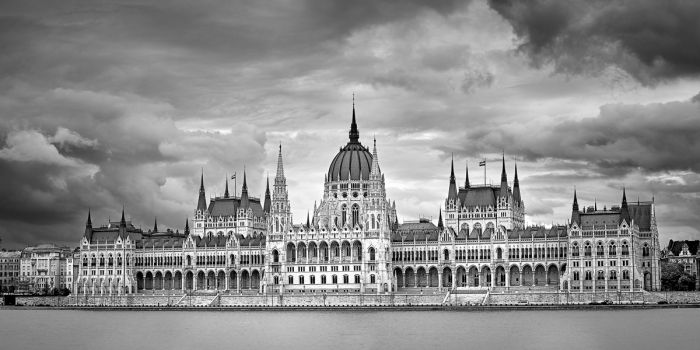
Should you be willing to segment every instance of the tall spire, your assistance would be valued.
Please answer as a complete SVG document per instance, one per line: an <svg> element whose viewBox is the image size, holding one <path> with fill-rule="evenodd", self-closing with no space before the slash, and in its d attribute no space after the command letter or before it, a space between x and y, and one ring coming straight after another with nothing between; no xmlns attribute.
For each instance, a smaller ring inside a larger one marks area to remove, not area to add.
<svg viewBox="0 0 700 350"><path fill-rule="evenodd" d="M157 219L157 217L155 217L154 222L153 232L156 233L154 232L158 232Z"/></svg>
<svg viewBox="0 0 700 350"><path fill-rule="evenodd" d="M622 221L626 221L629 226L631 224L631 220L627 201L626 196L626 191L625 187L623 187L623 191L622 202L620 210L620 223L622 223Z"/></svg>
<svg viewBox="0 0 700 350"><path fill-rule="evenodd" d="M515 164L515 169L514 182L513 189L515 202L518 203L521 201L521 196L520 192L518 175L517 166L517 161Z"/></svg>
<svg viewBox="0 0 700 350"><path fill-rule="evenodd" d="M571 224L576 223L580 225L580 215L578 203L577 198L577 193L575 188L574 190L574 197L573 201L571 219Z"/></svg>
<svg viewBox="0 0 700 350"><path fill-rule="evenodd" d="M206 210L206 206L207 207L206 203L206 199L204 186L203 179L203 169L202 171L200 181L200 185L198 201L197 210L202 212L203 214Z"/></svg>
<svg viewBox="0 0 700 350"><path fill-rule="evenodd" d="M441 231L444 228L441 209L440 207L438 222L438 227Z"/></svg>
<svg viewBox="0 0 700 350"><path fill-rule="evenodd" d="M228 180L228 175L227 174L225 181L225 187L224 198L229 198Z"/></svg>
<svg viewBox="0 0 700 350"><path fill-rule="evenodd" d="M89 208L88 215L86 223L86 227L90 227L90 228L92 227L91 216L91 211Z"/></svg>
<svg viewBox="0 0 700 350"><path fill-rule="evenodd" d="M126 227L126 224L124 210L124 206L122 209L120 223L120 227Z"/></svg>
<svg viewBox="0 0 700 350"><path fill-rule="evenodd" d="M451 164L451 168L450 181L448 193L448 201L453 200L456 202L457 198L456 177L455 179L454 168L454 159L452 156Z"/></svg>
<svg viewBox="0 0 700 350"><path fill-rule="evenodd" d="M241 193L241 198L240 205L243 209L247 209L249 206L248 188L247 187L246 172L244 167L244 172L243 183Z"/></svg>
<svg viewBox="0 0 700 350"><path fill-rule="evenodd" d="M277 167L276 179L278 178L282 178L285 176L284 173L283 163L282 152L282 146L280 142L279 149Z"/></svg>
<svg viewBox="0 0 700 350"><path fill-rule="evenodd" d="M271 203L271 199L269 185L269 177L268 175L266 182L266 188L263 208L264 212L268 214L270 213Z"/></svg>
<svg viewBox="0 0 700 350"><path fill-rule="evenodd" d="M307 216L306 225L307 229L310 228L310 218L308 210L307 212Z"/></svg>
<svg viewBox="0 0 700 350"><path fill-rule="evenodd" d="M353 95L353 102L352 119L351 126L349 134L350 143L359 143L359 132L357 126L355 113L355 109L354 94Z"/></svg>
<svg viewBox="0 0 700 350"><path fill-rule="evenodd" d="M89 208L86 224L84 236L85 237L89 240L91 239L92 233L92 232L91 212Z"/></svg>
<svg viewBox="0 0 700 350"><path fill-rule="evenodd" d="M189 233L189 225L188 220L186 217L186 222L184 231L185 235L189 235L190 231Z"/></svg>
<svg viewBox="0 0 700 350"><path fill-rule="evenodd" d="M468 167L468 163L469 162L465 161L465 188L470 188L469 176Z"/></svg>
<svg viewBox="0 0 700 350"><path fill-rule="evenodd" d="M373 151L372 155L373 155L372 163L371 167L370 176L374 175L378 175L380 174L380 170L378 160L378 155L377 151L376 138L374 138Z"/></svg>
<svg viewBox="0 0 700 350"><path fill-rule="evenodd" d="M508 187L506 171L505 164L505 158L503 153L502 162L501 185L500 186L500 196L503 197L508 197Z"/></svg>

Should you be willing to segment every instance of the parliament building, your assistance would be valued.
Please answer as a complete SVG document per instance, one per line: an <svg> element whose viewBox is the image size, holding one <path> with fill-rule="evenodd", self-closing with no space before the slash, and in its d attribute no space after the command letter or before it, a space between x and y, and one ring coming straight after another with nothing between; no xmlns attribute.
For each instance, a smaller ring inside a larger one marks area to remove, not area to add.
<svg viewBox="0 0 700 350"><path fill-rule="evenodd" d="M332 159L324 180L323 194L305 223L293 223L281 145L272 186L268 178L264 199L249 196L245 172L240 196L229 194L227 181L223 196L207 199L202 173L196 208L185 222L184 231L158 230L157 221L151 230L137 229L122 213L121 220L94 227L89 213L80 246L78 269L73 288L75 293L90 295L119 295L139 293L232 293L254 294L287 293L381 293L458 290L523 291L603 291L660 290L659 241L653 202L628 202L623 189L620 204L599 211L597 207L580 208L574 191L571 215L566 224L547 227L525 225L525 203L521 195L516 165L513 180L509 182L504 159L502 165L500 186L470 184L467 168L463 186L458 186L452 162L447 195L437 224L425 219L399 224L395 202L389 200L375 142L371 150L361 143L353 106L349 140Z"/></svg>

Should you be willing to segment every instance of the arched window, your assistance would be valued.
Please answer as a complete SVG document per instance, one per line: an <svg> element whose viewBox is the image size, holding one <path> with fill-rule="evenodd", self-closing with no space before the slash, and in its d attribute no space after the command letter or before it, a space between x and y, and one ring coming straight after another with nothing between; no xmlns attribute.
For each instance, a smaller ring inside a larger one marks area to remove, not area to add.
<svg viewBox="0 0 700 350"><path fill-rule="evenodd" d="M614 241L612 242L610 242L608 252L609 256L616 256L616 245Z"/></svg>
<svg viewBox="0 0 700 350"><path fill-rule="evenodd" d="M337 275L332 275L332 282L333 284L337 284L338 282Z"/></svg>
<svg viewBox="0 0 700 350"><path fill-rule="evenodd" d="M644 257L648 257L650 254L650 249L647 243L644 243L642 250L643 256Z"/></svg>
<svg viewBox="0 0 700 350"><path fill-rule="evenodd" d="M597 257L604 256L604 249L603 244L602 242L598 242L597 247Z"/></svg>
<svg viewBox="0 0 700 350"><path fill-rule="evenodd" d="M279 254L277 250L275 249L272 254L273 254L273 262L275 263L279 262Z"/></svg>
<svg viewBox="0 0 700 350"><path fill-rule="evenodd" d="M342 226L346 226L345 225L347 221L347 207L344 203L342 206L341 223Z"/></svg>
<svg viewBox="0 0 700 350"><path fill-rule="evenodd" d="M450 260L450 255L449 250L446 249L443 251L444 255L444 260Z"/></svg>
<svg viewBox="0 0 700 350"><path fill-rule="evenodd" d="M613 280L617 280L617 271L613 270L611 271L610 272L610 278L608 279Z"/></svg>
<svg viewBox="0 0 700 350"><path fill-rule="evenodd" d="M579 247L577 242L574 242L572 245L571 250L572 256L577 257L579 256Z"/></svg>
<svg viewBox="0 0 700 350"><path fill-rule="evenodd" d="M628 256L629 254L629 247L627 243L628 242L623 242L622 247L622 256Z"/></svg>
<svg viewBox="0 0 700 350"><path fill-rule="evenodd" d="M355 275L354 278L354 283L359 284L360 282L360 275Z"/></svg>
<svg viewBox="0 0 700 350"><path fill-rule="evenodd" d="M322 275L321 278L321 284L326 284L327 280L326 282L326 275Z"/></svg>
<svg viewBox="0 0 700 350"><path fill-rule="evenodd" d="M370 261L374 261L375 259L375 250L374 248L370 248L369 251Z"/></svg>
<svg viewBox="0 0 700 350"><path fill-rule="evenodd" d="M343 275L343 282L344 284L348 284L349 282L349 276L347 275Z"/></svg>
<svg viewBox="0 0 700 350"><path fill-rule="evenodd" d="M592 275L591 271L585 271L585 280L590 280L588 281L592 280Z"/></svg>
<svg viewBox="0 0 700 350"><path fill-rule="evenodd" d="M299 277L299 284L303 284L302 285L304 284L304 277L305 276L301 275Z"/></svg>
<svg viewBox="0 0 700 350"><path fill-rule="evenodd" d="M573 276L573 280L576 281L580 280L580 275L578 271L574 271Z"/></svg>
<svg viewBox="0 0 700 350"><path fill-rule="evenodd" d="M590 257L592 254L592 248L590 244L590 242L586 242L584 248L584 252L586 257Z"/></svg>
<svg viewBox="0 0 700 350"><path fill-rule="evenodd" d="M288 284L294 284L293 276L291 274L288 278Z"/></svg>
<svg viewBox="0 0 700 350"><path fill-rule="evenodd" d="M628 280L630 279L629 275L629 271L627 270L623 270L622 275L622 279L624 280Z"/></svg>
<svg viewBox="0 0 700 350"><path fill-rule="evenodd" d="M370 275L370 283L374 284L375 282L376 284L376 279L375 275Z"/></svg>
<svg viewBox="0 0 700 350"><path fill-rule="evenodd" d="M105 264L105 260L103 255L100 255L99 264L100 266L104 266Z"/></svg>
<svg viewBox="0 0 700 350"><path fill-rule="evenodd" d="M371 228L374 229L375 229L375 215L373 214L371 214Z"/></svg>
<svg viewBox="0 0 700 350"><path fill-rule="evenodd" d="M359 224L359 206L356 204L355 203L352 207L352 226L354 227Z"/></svg>
<svg viewBox="0 0 700 350"><path fill-rule="evenodd" d="M597 280L605 280L605 272L601 270L599 270L597 276Z"/></svg>

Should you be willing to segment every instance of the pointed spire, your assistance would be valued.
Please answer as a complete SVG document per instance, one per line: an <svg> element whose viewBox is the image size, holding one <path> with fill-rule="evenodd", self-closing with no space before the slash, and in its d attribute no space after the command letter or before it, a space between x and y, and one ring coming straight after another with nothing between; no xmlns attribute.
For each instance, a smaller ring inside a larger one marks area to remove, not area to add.
<svg viewBox="0 0 700 350"><path fill-rule="evenodd" d="M88 213L88 217L86 223L85 231L84 236L85 237L89 240L87 241L91 240L92 234L92 229L91 214L91 210L89 209Z"/></svg>
<svg viewBox="0 0 700 350"><path fill-rule="evenodd" d="M310 218L308 210L307 212L307 216L306 225L307 229L310 228Z"/></svg>
<svg viewBox="0 0 700 350"><path fill-rule="evenodd" d="M353 96L353 100L352 119L351 126L349 134L350 143L359 143L359 133L356 121L355 110L354 93Z"/></svg>
<svg viewBox="0 0 700 350"><path fill-rule="evenodd" d="M506 171L505 164L505 157L503 153L502 160L502 170L501 177L500 192L500 196L503 197L508 197L508 187Z"/></svg>
<svg viewBox="0 0 700 350"><path fill-rule="evenodd" d="M452 156L451 165L451 170L449 187L447 200L449 201L452 200L457 201L457 195L456 180L454 172L454 159Z"/></svg>
<svg viewBox="0 0 700 350"><path fill-rule="evenodd" d="M190 231L189 233L189 225L188 220L186 217L186 222L184 231L185 235L189 235Z"/></svg>
<svg viewBox="0 0 700 350"><path fill-rule="evenodd" d="M378 157L376 141L376 137L375 136L374 140L372 156L373 156L370 174L370 176L374 175L378 175L380 174L380 170L378 161Z"/></svg>
<svg viewBox="0 0 700 350"><path fill-rule="evenodd" d="M276 179L279 178L284 178L283 158L282 157L282 146L280 142L278 156L277 168Z"/></svg>
<svg viewBox="0 0 700 350"><path fill-rule="evenodd" d="M517 163L516 161L515 166L514 184L513 186L514 198L517 204L521 202L521 197L519 185L518 172L517 167Z"/></svg>
<svg viewBox="0 0 700 350"><path fill-rule="evenodd" d="M249 202L248 191L246 175L245 166L244 168L244 172L243 183L241 193L241 197L240 206L246 210L249 206Z"/></svg>
<svg viewBox="0 0 700 350"><path fill-rule="evenodd" d="M200 180L200 184L199 195L198 200L197 211L201 211L203 213L205 212L207 207L206 203L206 199L204 186L203 179L203 169L202 171Z"/></svg>
<svg viewBox="0 0 700 350"><path fill-rule="evenodd" d="M156 233L154 232L158 232L157 219L157 217L155 217L154 222L153 232Z"/></svg>
<svg viewBox="0 0 700 350"><path fill-rule="evenodd" d="M86 227L90 227L90 228L92 227L91 216L91 211L89 208L88 215L86 223Z"/></svg>
<svg viewBox="0 0 700 350"><path fill-rule="evenodd" d="M465 161L465 188L470 188L469 176L468 167L468 161Z"/></svg>
<svg viewBox="0 0 700 350"><path fill-rule="evenodd" d="M597 211L597 198L594 197L594 211Z"/></svg>
<svg viewBox="0 0 700 350"><path fill-rule="evenodd" d="M225 187L224 198L229 198L229 194L228 181L228 175L226 175L225 182Z"/></svg>
<svg viewBox="0 0 700 350"><path fill-rule="evenodd" d="M621 224L624 220L629 225L631 225L631 220L627 201L626 196L626 189L627 188L623 187L623 192L622 203L620 211L620 222Z"/></svg>
<svg viewBox="0 0 700 350"><path fill-rule="evenodd" d="M571 223L575 223L580 224L580 215L578 203L577 198L577 193L575 188L574 191L574 196L572 208Z"/></svg>
<svg viewBox="0 0 700 350"><path fill-rule="evenodd" d="M442 212L440 207L438 222L438 227L441 231L444 228L442 216Z"/></svg>
<svg viewBox="0 0 700 350"><path fill-rule="evenodd" d="M269 177L268 175L266 182L266 188L263 208L264 212L269 214L270 213L271 205L271 199L269 185Z"/></svg>
<svg viewBox="0 0 700 350"><path fill-rule="evenodd" d="M122 209L120 223L120 227L125 227L126 225L126 223L124 211L124 206Z"/></svg>

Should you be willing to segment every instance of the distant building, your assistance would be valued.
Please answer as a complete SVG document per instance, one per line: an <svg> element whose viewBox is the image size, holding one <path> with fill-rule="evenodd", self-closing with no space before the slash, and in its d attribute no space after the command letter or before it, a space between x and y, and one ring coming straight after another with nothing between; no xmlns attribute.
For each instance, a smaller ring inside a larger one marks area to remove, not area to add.
<svg viewBox="0 0 700 350"><path fill-rule="evenodd" d="M0 292L14 292L18 285L20 273L20 265L21 251L2 251L0 254Z"/></svg>
<svg viewBox="0 0 700 350"><path fill-rule="evenodd" d="M68 267L69 261L72 266L72 252L69 248L57 246L53 244L42 244L32 247L28 247L21 251L20 272L20 285L21 289L31 292L51 291L54 288L59 290L64 288L71 289L72 285L72 269Z"/></svg>
<svg viewBox="0 0 700 350"><path fill-rule="evenodd" d="M698 277L698 271L700 271L700 256L699 252L700 244L700 240L690 240L676 241L670 240L666 248L663 253L663 257L669 261L667 262L681 264L684 268L685 272L695 277L696 281L696 290L700 290L700 280Z"/></svg>

